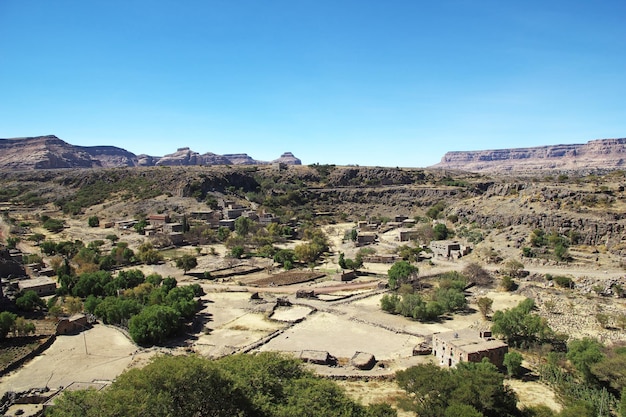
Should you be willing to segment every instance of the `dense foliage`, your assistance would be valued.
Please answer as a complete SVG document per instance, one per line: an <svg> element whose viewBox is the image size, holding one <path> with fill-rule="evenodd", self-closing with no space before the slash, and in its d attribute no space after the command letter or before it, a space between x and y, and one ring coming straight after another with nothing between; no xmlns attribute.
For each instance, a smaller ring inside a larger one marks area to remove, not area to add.
<svg viewBox="0 0 626 417"><path fill-rule="evenodd" d="M385 311L422 321L435 320L445 313L454 312L464 309L467 304L464 292L468 280L463 276L455 272L442 275L436 289L425 294L421 294L415 291L412 285L408 283L409 279L413 280L418 269L405 261L400 261L395 263L389 271L389 283L402 283L395 293L384 295L381 299L381 308Z"/></svg>
<svg viewBox="0 0 626 417"><path fill-rule="evenodd" d="M533 299L526 299L513 308L504 310L499 310L494 313L492 319L493 323L492 328L494 335L498 335L504 337L508 344L519 347L528 347L536 343L547 340L554 336L552 331L543 318L532 312L535 305Z"/></svg>
<svg viewBox="0 0 626 417"><path fill-rule="evenodd" d="M462 362L454 368L442 368L433 364L419 365L396 373L398 385L410 395L401 404L402 408L415 412L421 417L462 416L481 416L494 417L517 416L521 414L516 406L516 397L510 388L504 384L504 377L492 363L485 359L481 363Z"/></svg>
<svg viewBox="0 0 626 417"><path fill-rule="evenodd" d="M287 358L275 353L266 352L255 355L236 355L213 361L194 356L159 356L143 369L133 369L121 375L108 389L98 392L92 390L68 392L61 396L47 415L53 417L94 416L144 416L148 417L199 416L231 417L235 416L288 417L322 416L329 417L392 417L397 413L388 406L380 404L364 407L353 401L333 382L318 378L304 369L302 363L295 359Z"/></svg>
<svg viewBox="0 0 626 417"><path fill-rule="evenodd" d="M177 333L183 321L192 319L200 305L196 298L204 293L198 284L178 287L175 279L170 277L164 278L157 274L153 274L147 277L139 270L119 271L115 277L108 271L98 271L73 277L68 275L61 282L68 293L85 300L84 305L85 310L93 314L105 323L127 327L131 336L135 342L145 345L158 344Z"/></svg>

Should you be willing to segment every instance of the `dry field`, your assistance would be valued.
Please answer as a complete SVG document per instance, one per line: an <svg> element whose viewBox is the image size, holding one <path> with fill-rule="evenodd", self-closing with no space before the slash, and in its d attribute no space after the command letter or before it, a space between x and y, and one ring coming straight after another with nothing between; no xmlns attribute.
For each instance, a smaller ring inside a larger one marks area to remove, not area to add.
<svg viewBox="0 0 626 417"><path fill-rule="evenodd" d="M486 296L494 299L493 310L510 308L529 295L536 299L540 312L555 329L580 337L587 335L599 336L605 341L626 340L625 332L615 329L602 329L594 318L599 308L616 315L626 313L624 302L547 287L544 283L521 281L519 289L511 294L497 289L473 288L469 294L470 308L468 312L431 323L422 323L386 313L380 309L381 290L376 289L378 282L383 280L390 265L366 264L363 269L368 275L346 284L319 277L338 268L336 254L305 279L293 273L267 279L267 273L210 281L185 275L169 261L161 265L140 267L147 274L153 272L177 278L182 285L198 282L205 290L205 304L197 331L175 347L167 348L140 349L116 329L100 325L80 335L60 337L47 351L1 381L0 392L24 390L33 387L61 387L73 382L110 381L126 369L143 364L147 358L159 352L185 353L194 352L207 357L215 358L238 352L279 351L298 356L302 350L324 351L337 358L339 366L311 366L317 373L335 378L355 378L359 381L341 382L352 396L364 402L391 399L400 394L393 384L378 379L392 377L395 371L431 359L412 356L412 349L434 333L471 327L480 328L490 325L480 316L474 303L477 298ZM622 276L623 272L612 263L601 259L600 264L568 265L527 265L532 273L554 273L569 275L578 280L591 277L598 280ZM554 409L560 409L553 393L542 384L514 381L510 384L518 393L523 404L539 401ZM112 230L84 227L84 221L72 220L58 239L103 240ZM331 241L331 248L335 253L344 252L348 258L357 254L353 244L341 241L353 223L328 226L324 229ZM469 262L478 260L472 255L466 259L454 262L440 261L419 264L420 274L427 275L449 270L460 270ZM371 371L362 371L350 366L350 358L357 352L372 353L379 362ZM224 268L223 247L218 247L216 255L201 255L202 268ZM513 257L515 249L507 247L506 236L493 235L485 244L501 248L505 258ZM398 244L391 234L385 234L377 248L379 253L390 251ZM143 240L135 234L127 232L119 236L134 249ZM320 296L310 299L295 298L299 289L313 290ZM276 307L277 297L287 297L292 306ZM36 252L25 241L22 250ZM260 300L251 299L252 292L259 292ZM209 253L210 246L200 248L203 254Z"/></svg>

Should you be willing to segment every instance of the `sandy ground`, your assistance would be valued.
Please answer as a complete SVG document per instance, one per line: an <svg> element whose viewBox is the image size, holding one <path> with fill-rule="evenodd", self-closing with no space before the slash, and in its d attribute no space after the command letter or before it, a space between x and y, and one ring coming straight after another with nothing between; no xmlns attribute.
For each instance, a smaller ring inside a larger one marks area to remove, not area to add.
<svg viewBox="0 0 626 417"><path fill-rule="evenodd" d="M241 351L261 351L274 350L298 355L303 350L326 351L340 360L340 367L312 366L321 375L367 377L392 375L396 370L429 361L432 357L412 356L412 349L434 333L471 327L483 329L491 324L484 321L473 301L483 296L494 300L493 309L499 310L513 307L526 297L522 294L475 288L470 291L470 310L433 323L423 323L383 312L380 308L381 293L376 284L385 278L389 265L367 263L362 270L373 275L345 284L327 280L284 287L259 288L236 284L237 278L224 283L194 279L185 275L170 262L160 265L140 267L147 274L156 272L164 276L173 276L183 285L197 281L205 290L204 303L196 333L189 335L187 346L173 351L180 353L191 350L207 357L215 358ZM1 381L0 391L19 391L34 387L52 387L65 386L74 381L112 380L129 367L144 363L153 354L167 349L140 350L122 334L113 328L98 325L83 334L75 336L61 336L47 351ZM393 383L378 381L342 383L351 395L365 403L388 399L399 394ZM539 383L512 381L511 385L518 393L522 404L545 404L554 409L559 410L553 391ZM559 266L528 265L532 272L557 274L572 273L578 276L610 277L623 275L623 271L598 269L592 266L567 269ZM333 249L353 259L357 250L352 243L342 241L345 231L354 227L352 223L324 227ZM472 258L455 262L437 261L431 265L425 262L418 265L422 276L450 270L461 270ZM349 359L357 352L372 353L380 363L370 371L359 371L349 365ZM83 240L103 239L112 229L89 229L78 223L71 226L84 232ZM391 233L383 236L377 248L378 253L385 253L398 244ZM198 258L204 267L226 262L222 256L205 255ZM295 299L297 289L315 290L320 296L316 299ZM337 255L328 259L321 269L331 271L338 269ZM294 305L275 308L277 297L287 297ZM261 300L250 300L252 292L259 292ZM135 235L121 236L123 240L132 240ZM202 253L210 253L206 246Z"/></svg>
<svg viewBox="0 0 626 417"><path fill-rule="evenodd" d="M74 382L112 381L133 362L138 351L137 347L116 329L102 325L96 325L95 327L77 335L65 336L58 336L52 346L18 370L3 377L0 383L0 394L9 391L23 391L33 387L42 387L57 388L66 386Z"/></svg>

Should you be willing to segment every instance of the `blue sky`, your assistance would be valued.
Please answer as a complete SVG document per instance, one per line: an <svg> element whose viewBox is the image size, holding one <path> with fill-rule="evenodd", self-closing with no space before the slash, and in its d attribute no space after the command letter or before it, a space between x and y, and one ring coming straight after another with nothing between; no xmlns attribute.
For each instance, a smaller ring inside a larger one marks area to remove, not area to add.
<svg viewBox="0 0 626 417"><path fill-rule="evenodd" d="M164 155L186 146L199 153L246 153L258 160L272 160L289 150L306 163L322 163L422 167L437 163L445 152L586 142L591 139L626 137L626 1L468 1L272 0L150 0L0 0L0 136L4 138L53 134L74 145L117 145L137 154Z"/></svg>

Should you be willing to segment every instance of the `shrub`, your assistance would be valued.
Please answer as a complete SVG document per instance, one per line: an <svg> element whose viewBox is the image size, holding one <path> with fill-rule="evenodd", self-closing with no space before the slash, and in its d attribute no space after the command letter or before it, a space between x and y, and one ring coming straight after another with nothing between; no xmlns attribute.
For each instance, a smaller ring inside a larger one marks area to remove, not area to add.
<svg viewBox="0 0 626 417"><path fill-rule="evenodd" d="M574 285L572 280L570 277L562 276L555 276L551 279L560 287L565 288L573 288Z"/></svg>

